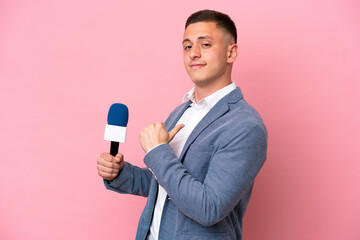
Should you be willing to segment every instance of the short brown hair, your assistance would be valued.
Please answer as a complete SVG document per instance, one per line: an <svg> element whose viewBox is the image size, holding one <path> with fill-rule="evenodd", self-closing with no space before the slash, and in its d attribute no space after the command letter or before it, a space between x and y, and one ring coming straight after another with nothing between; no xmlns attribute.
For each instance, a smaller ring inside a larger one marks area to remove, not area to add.
<svg viewBox="0 0 360 240"><path fill-rule="evenodd" d="M217 27L223 29L227 32L231 34L235 41L236 44L237 42L237 32L236 27L234 23L229 16L223 13L212 10L203 10L196 12L189 16L187 20L185 25L185 29L191 24L199 22L215 22Z"/></svg>

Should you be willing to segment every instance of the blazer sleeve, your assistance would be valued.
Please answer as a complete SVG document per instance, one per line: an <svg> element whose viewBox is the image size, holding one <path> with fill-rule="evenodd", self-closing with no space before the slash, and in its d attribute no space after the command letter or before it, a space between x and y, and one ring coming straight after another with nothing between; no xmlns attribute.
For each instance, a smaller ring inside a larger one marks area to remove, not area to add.
<svg viewBox="0 0 360 240"><path fill-rule="evenodd" d="M127 162L125 162L122 170L118 177L111 181L104 180L105 187L110 190L120 193L125 193L148 197L151 179L153 177L151 172L146 168L141 168L134 166Z"/></svg>
<svg viewBox="0 0 360 240"><path fill-rule="evenodd" d="M162 145L147 154L144 160L145 164L152 170L160 185L164 187L171 199L180 211L192 219L205 226L210 226L220 221L230 213L239 202L244 194L251 188L255 178L263 164L266 158L267 138L266 130L260 125L256 123L251 122L242 124L241 130L231 130L222 142L217 151L213 154L207 173L203 182L197 180L189 174L187 170L175 155L169 144Z"/></svg>

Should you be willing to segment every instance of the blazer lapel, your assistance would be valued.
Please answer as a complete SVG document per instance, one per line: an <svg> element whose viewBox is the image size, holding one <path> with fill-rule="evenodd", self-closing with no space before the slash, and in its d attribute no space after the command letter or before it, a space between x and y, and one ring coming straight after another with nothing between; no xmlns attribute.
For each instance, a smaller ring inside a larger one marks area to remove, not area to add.
<svg viewBox="0 0 360 240"><path fill-rule="evenodd" d="M170 119L167 125L165 126L167 131L169 131L174 128L178 121L181 117L187 108L190 106L191 102L190 99L188 102L184 103L183 102L183 106L178 113L175 113L173 119Z"/></svg>
<svg viewBox="0 0 360 240"><path fill-rule="evenodd" d="M237 102L238 101L243 98L243 96L239 88L237 88L231 92L219 101L204 117L198 124L194 129L187 140L184 146L181 154L179 159L181 162L184 156L184 155L189 147L194 141L201 132L205 129L213 122L229 111L229 103Z"/></svg>

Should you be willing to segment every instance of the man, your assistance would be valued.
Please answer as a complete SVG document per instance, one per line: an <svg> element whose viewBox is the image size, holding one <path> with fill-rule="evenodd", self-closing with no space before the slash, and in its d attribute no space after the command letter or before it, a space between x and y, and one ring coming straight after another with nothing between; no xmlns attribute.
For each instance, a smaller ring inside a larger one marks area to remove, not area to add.
<svg viewBox="0 0 360 240"><path fill-rule="evenodd" d="M147 168L140 168L125 162L122 153L114 157L107 153L103 153L98 160L98 171L100 176L104 178L106 188L121 193L128 193L149 197L139 222L136 239L242 239L242 220L248 204L255 179L266 158L267 134L265 127L259 115L244 99L240 90L231 80L232 65L237 57L237 38L235 25L227 15L215 11L205 10L191 14L186 23L184 37L182 42L185 68L195 86L184 98L184 103L175 109L164 123L151 124L140 132L140 143L143 149L147 153L144 159Z"/></svg>

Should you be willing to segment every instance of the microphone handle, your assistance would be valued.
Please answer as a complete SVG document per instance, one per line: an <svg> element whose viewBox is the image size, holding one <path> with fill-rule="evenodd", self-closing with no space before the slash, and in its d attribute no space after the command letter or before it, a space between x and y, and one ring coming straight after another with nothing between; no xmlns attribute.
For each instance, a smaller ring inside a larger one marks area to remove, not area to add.
<svg viewBox="0 0 360 240"><path fill-rule="evenodd" d="M119 146L119 142L115 142L111 141L110 153L112 156L116 156L118 152Z"/></svg>

